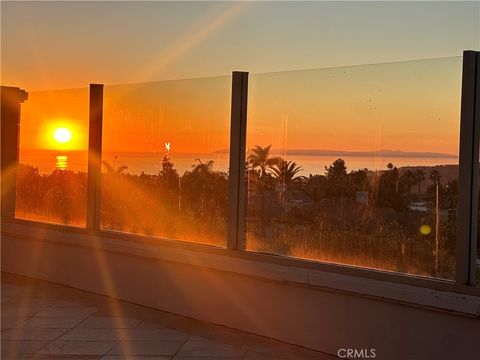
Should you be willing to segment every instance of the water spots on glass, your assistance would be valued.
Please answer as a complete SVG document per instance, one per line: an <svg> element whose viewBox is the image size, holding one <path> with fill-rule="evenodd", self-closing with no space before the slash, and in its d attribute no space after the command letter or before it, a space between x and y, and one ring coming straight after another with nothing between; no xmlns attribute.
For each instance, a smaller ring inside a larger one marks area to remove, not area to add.
<svg viewBox="0 0 480 360"><path fill-rule="evenodd" d="M428 235L430 234L432 230L430 226L426 224L425 224L420 227L420 233L423 235Z"/></svg>

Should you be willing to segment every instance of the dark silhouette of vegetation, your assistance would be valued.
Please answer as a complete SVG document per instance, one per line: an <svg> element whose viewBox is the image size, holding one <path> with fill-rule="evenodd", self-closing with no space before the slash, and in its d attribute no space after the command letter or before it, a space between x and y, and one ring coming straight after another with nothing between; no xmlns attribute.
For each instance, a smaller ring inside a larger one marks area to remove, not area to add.
<svg viewBox="0 0 480 360"><path fill-rule="evenodd" d="M164 189L172 192L176 192L179 188L179 181L180 177L177 171L174 167L174 164L166 154L162 160L162 169L158 174L160 186Z"/></svg>
<svg viewBox="0 0 480 360"><path fill-rule="evenodd" d="M388 170L384 172L380 175L380 179L378 189L378 199L377 203L379 207L391 208L397 211L404 211L406 207L405 201L404 200L403 193L400 188L400 177L399 170L390 163L386 166Z"/></svg>
<svg viewBox="0 0 480 360"><path fill-rule="evenodd" d="M417 186L417 194L420 194L421 192L421 185L425 179L425 175L424 171L420 169L416 169L413 174L414 182Z"/></svg>
<svg viewBox="0 0 480 360"><path fill-rule="evenodd" d="M439 184L440 184L441 176L440 172L439 171L434 169L430 173L429 179L430 179L435 187Z"/></svg>
<svg viewBox="0 0 480 360"><path fill-rule="evenodd" d="M17 204L16 215L19 217L24 217L42 221L53 222L58 222L66 224L82 226L85 225L87 186L87 177L85 172L75 173L68 170L55 170L48 175L39 173L37 168L29 165L19 165L17 172Z"/></svg>
<svg viewBox="0 0 480 360"><path fill-rule="evenodd" d="M182 200L191 215L201 219L212 221L216 218L221 218L225 219L227 215L228 199L228 179L226 173L213 171L213 161L209 161L204 163L197 159L198 163L194 165L191 171L187 171L182 177L181 182Z"/></svg>
<svg viewBox="0 0 480 360"><path fill-rule="evenodd" d="M345 163L345 161L341 159L336 159L329 167L325 167L325 171L327 182L327 194L330 196L346 196L348 192L347 169Z"/></svg>

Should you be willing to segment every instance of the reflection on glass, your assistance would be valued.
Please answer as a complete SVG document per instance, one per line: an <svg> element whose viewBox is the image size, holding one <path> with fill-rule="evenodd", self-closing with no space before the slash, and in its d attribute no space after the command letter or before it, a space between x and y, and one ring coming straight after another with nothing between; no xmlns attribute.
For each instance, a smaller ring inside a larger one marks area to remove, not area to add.
<svg viewBox="0 0 480 360"><path fill-rule="evenodd" d="M436 277L453 278L456 223L461 57L431 60L252 75L249 81L246 181L247 190L246 237L246 250Z"/></svg>
<svg viewBox="0 0 480 360"><path fill-rule="evenodd" d="M158 82L111 86L105 88L103 133L102 212L102 227L107 229L222 246L226 243L228 192L229 125L230 115L230 76L202 79Z"/></svg>
<svg viewBox="0 0 480 360"><path fill-rule="evenodd" d="M88 127L88 89L76 89L29 92L28 100L22 104L20 127L19 166L17 174L16 217L33 220L80 226L84 226L86 219L86 202Z"/></svg>

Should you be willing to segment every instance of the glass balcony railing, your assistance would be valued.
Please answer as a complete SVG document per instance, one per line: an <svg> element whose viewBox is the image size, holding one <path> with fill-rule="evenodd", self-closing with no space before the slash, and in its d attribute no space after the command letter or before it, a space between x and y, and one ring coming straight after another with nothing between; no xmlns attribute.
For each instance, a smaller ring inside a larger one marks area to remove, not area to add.
<svg viewBox="0 0 480 360"><path fill-rule="evenodd" d="M137 84L106 86L104 94L102 198L101 220L102 228L107 229L222 246L226 243L228 197L228 172L230 120L231 76L186 80L154 82Z"/></svg>
<svg viewBox="0 0 480 360"><path fill-rule="evenodd" d="M462 57L429 60L250 75L249 82L247 145L247 175L246 250L399 272L453 279L455 265L456 217Z"/></svg>
<svg viewBox="0 0 480 360"><path fill-rule="evenodd" d="M20 127L19 162L17 174L16 217L32 220L79 226L85 226L86 216L88 150L88 121L89 101L88 88L41 91L31 91L28 95L28 100L22 105Z"/></svg>
<svg viewBox="0 0 480 360"><path fill-rule="evenodd" d="M242 217L246 250L304 259L448 279L454 279L457 217L462 57L249 75L245 176L245 209ZM102 229L226 247L228 229L236 228L229 219L230 195L229 171L232 76L107 86L104 89L100 218ZM16 217L70 225L85 226L87 200L88 88L31 92L22 109L20 135L20 163L17 179Z"/></svg>

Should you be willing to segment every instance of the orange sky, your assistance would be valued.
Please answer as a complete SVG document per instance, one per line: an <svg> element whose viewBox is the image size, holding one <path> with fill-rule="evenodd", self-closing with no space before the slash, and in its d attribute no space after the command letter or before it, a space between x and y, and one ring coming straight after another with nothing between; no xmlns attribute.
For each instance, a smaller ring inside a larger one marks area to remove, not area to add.
<svg viewBox="0 0 480 360"><path fill-rule="evenodd" d="M51 91L45 91L29 92L27 101L22 104L21 109L20 146L21 149L56 149L79 150L87 149L88 145L88 116L89 92L87 87L82 89L74 89ZM59 127L66 127L72 130L72 140L67 144L61 145L54 141L54 130Z"/></svg>
<svg viewBox="0 0 480 360"><path fill-rule="evenodd" d="M385 149L409 151L424 151L458 154L461 65L461 58L442 59L313 70L250 75L249 90L247 146L272 144L274 148L300 149L373 150ZM206 153L229 148L230 89L231 77L225 77L157 82L126 85L106 86L104 93L104 151L133 151L164 152L164 142L172 143L172 153ZM58 148L58 144L50 140L54 126L70 126L73 134L70 150L87 149L88 109L88 88L81 89L29 92L29 98L22 106L21 148L38 148L47 149Z"/></svg>
<svg viewBox="0 0 480 360"><path fill-rule="evenodd" d="M457 154L460 118L461 72L461 58L442 59L381 64L255 75L250 76L249 89L249 135L246 140L249 147L259 143L273 143L273 148L285 148L351 150L366 151L384 149L410 151L424 151Z"/></svg>
<svg viewBox="0 0 480 360"><path fill-rule="evenodd" d="M59 147L51 139L53 128L70 124L73 135L70 149L87 149L88 89L35 92L31 90L84 86L92 82L108 84L142 82L157 79L190 78L230 73L234 70L247 70L254 73L279 70L318 68L347 64L364 64L413 59L460 56L465 49L477 49L480 43L479 2L87 2L1 2L1 61L2 85L19 86L29 91L29 99L22 107L21 148L46 148ZM307 149L432 151L453 154L458 153L461 58L457 57L438 60L419 61L254 75L250 76L250 92L247 146L272 144L273 148ZM230 77L226 76L199 80L174 81L122 86L105 86L104 149L108 151L147 151L164 152L164 142L172 143L172 152L206 153L229 147Z"/></svg>
<svg viewBox="0 0 480 360"><path fill-rule="evenodd" d="M334 66L454 56L460 56L463 50L480 48L480 3L475 1L255 1L243 2L221 1L27 1L1 1L1 69L2 85L19 86L27 90L81 87L93 82L109 84L226 75L235 70L258 72L329 67Z"/></svg>

